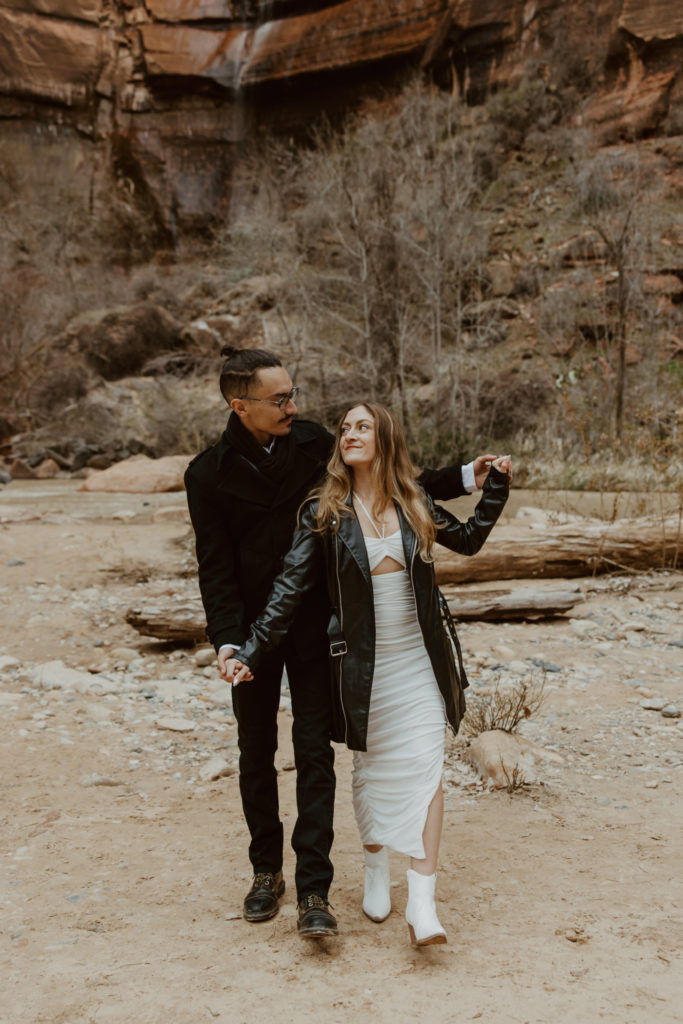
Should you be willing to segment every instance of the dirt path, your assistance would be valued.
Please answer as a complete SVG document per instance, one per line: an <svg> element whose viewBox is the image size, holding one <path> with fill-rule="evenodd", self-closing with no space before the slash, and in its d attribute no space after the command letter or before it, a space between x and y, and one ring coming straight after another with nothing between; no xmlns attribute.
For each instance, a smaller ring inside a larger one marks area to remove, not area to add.
<svg viewBox="0 0 683 1024"><path fill-rule="evenodd" d="M668 1024L680 1020L681 874L683 731L681 720L640 706L660 699L683 710L683 576L667 575L582 583L587 600L571 618L530 624L462 626L460 633L477 689L542 671L530 659L546 663L546 700L539 716L523 725L524 735L564 756L564 765L544 766L542 782L513 794L486 791L450 744L446 773L446 816L438 889L449 945L414 951L402 916L406 898L405 863L392 856L394 912L379 926L361 914L362 859L350 805L350 756L339 747L334 888L330 896L340 923L340 938L323 944L298 939L292 885L277 918L263 925L247 925L239 913L250 876L234 766L236 732L227 693L211 668L197 665L194 653L145 642L124 623L125 610L142 592L183 592L194 584L178 577L183 565L181 495L76 497L71 491L18 489L13 485L0 495L0 504L37 510L41 518L0 526L0 714L3 722L0 887L2 903L0 1022L184 1024L215 1020L239 1024L311 1021L435 1022ZM281 720L280 780L286 832L292 833L294 794L288 701L284 693ZM229 776L206 782L201 773L215 756L227 761ZM65 679L60 667L36 668L56 659L84 674ZM293 880L292 854L287 850L286 879Z"/></svg>

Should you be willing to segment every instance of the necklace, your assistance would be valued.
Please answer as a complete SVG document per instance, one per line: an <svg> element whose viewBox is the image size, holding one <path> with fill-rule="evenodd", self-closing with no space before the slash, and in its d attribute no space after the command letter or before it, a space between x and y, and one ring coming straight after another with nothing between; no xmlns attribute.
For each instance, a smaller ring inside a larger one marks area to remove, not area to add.
<svg viewBox="0 0 683 1024"><path fill-rule="evenodd" d="M354 492L354 496L358 501L378 536L383 540L385 537L385 525L383 521L381 524L382 528L381 533L375 521L369 512L364 503L358 494Z"/></svg>

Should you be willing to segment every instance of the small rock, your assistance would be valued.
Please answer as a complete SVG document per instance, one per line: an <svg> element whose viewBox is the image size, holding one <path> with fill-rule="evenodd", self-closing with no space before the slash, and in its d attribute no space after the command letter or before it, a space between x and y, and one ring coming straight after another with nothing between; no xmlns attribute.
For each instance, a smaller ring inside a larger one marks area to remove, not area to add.
<svg viewBox="0 0 683 1024"><path fill-rule="evenodd" d="M220 778L230 776L235 773L235 766L229 764L222 756L213 756L205 765L200 768L199 773L200 779L204 782L214 781Z"/></svg>
<svg viewBox="0 0 683 1024"><path fill-rule="evenodd" d="M76 690L82 693L88 692L94 677L88 673L69 668L59 659L36 666L32 674L35 685L46 690Z"/></svg>
<svg viewBox="0 0 683 1024"><path fill-rule="evenodd" d="M7 655L0 656L0 672L20 667L21 663L18 659Z"/></svg>
<svg viewBox="0 0 683 1024"><path fill-rule="evenodd" d="M522 675L529 673L529 668L528 664L524 661L518 660L513 660L509 662L508 667L509 669L517 674Z"/></svg>
<svg viewBox="0 0 683 1024"><path fill-rule="evenodd" d="M546 672L554 673L558 673L562 671L561 667L558 666L553 663L549 662L542 658L531 658L530 660L532 664Z"/></svg>
<svg viewBox="0 0 683 1024"><path fill-rule="evenodd" d="M195 664L199 667L206 667L214 665L216 661L216 654L213 648L204 648L195 652L194 657Z"/></svg>
<svg viewBox="0 0 683 1024"><path fill-rule="evenodd" d="M514 651L509 647L503 644L498 644L494 649L498 655L504 658L508 658L509 659L514 657Z"/></svg>
<svg viewBox="0 0 683 1024"><path fill-rule="evenodd" d="M666 718L676 719L681 717L681 711L674 705L670 704L661 708L661 715Z"/></svg>
<svg viewBox="0 0 683 1024"><path fill-rule="evenodd" d="M97 703L92 703L88 708L88 716L91 720L99 723L110 721L112 713L110 709L103 704Z"/></svg>
<svg viewBox="0 0 683 1024"><path fill-rule="evenodd" d="M95 773L85 776L80 781L80 785L85 788L95 787L99 786L106 787L115 787L123 785L125 784L123 782L106 776Z"/></svg>
<svg viewBox="0 0 683 1024"><path fill-rule="evenodd" d="M190 519L187 505L169 506L155 510L152 517L154 522L189 522Z"/></svg>
<svg viewBox="0 0 683 1024"><path fill-rule="evenodd" d="M570 619L570 627L574 633L581 637L584 637L590 634L594 634L598 630L598 626L595 623L585 619Z"/></svg>
<svg viewBox="0 0 683 1024"><path fill-rule="evenodd" d="M656 780L652 780L645 783L645 788L651 789L655 789L658 788L658 783Z"/></svg>
<svg viewBox="0 0 683 1024"><path fill-rule="evenodd" d="M156 727L163 730L178 732L187 732L194 731L195 727L194 723L183 718L164 717L156 720L155 723Z"/></svg>
<svg viewBox="0 0 683 1024"><path fill-rule="evenodd" d="M17 703L24 698L24 694L22 693L0 692L0 707L10 707Z"/></svg>
<svg viewBox="0 0 683 1024"><path fill-rule="evenodd" d="M141 656L138 651L132 648L124 647L117 647L110 650L109 654L115 661L122 662L127 664L140 658Z"/></svg>
<svg viewBox="0 0 683 1024"><path fill-rule="evenodd" d="M16 557L11 559L6 563L8 567L14 567L24 565L25 561L20 558Z"/></svg>
<svg viewBox="0 0 683 1024"><path fill-rule="evenodd" d="M646 710L652 710L661 712L667 705L667 701L663 698L650 697L640 701L640 707Z"/></svg>
<svg viewBox="0 0 683 1024"><path fill-rule="evenodd" d="M175 679L156 680L152 685L158 696L165 701L171 703L177 700L186 700L190 697L189 689L187 684Z"/></svg>

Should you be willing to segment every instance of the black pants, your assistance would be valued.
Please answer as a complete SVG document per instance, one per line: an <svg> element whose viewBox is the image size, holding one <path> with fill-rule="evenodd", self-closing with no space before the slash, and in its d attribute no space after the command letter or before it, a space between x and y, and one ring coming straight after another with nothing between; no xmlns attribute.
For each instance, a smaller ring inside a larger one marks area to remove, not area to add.
<svg viewBox="0 0 683 1024"><path fill-rule="evenodd" d="M295 881L298 899L312 892L326 897L334 871L329 855L333 839L333 817L335 790L334 751L330 743L331 715L329 664L327 655L304 661L285 644L280 652L265 659L252 682L242 682L231 691L237 721L240 756L240 789L244 813L251 837L249 853L254 872L281 870L283 860L283 828L280 820L277 781L274 758L277 747L277 714L279 705L283 664L287 667L293 714L292 735L297 776L297 820L292 836L292 846L296 855Z"/></svg>

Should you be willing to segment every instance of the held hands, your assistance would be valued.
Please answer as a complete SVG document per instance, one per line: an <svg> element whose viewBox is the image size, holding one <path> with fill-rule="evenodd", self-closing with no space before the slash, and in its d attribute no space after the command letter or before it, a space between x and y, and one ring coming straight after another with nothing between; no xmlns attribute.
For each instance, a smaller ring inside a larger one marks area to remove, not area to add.
<svg viewBox="0 0 683 1024"><path fill-rule="evenodd" d="M225 659L225 671L217 670L220 672L221 678L235 686L244 681L250 683L254 677L254 674L249 667L242 662L239 657L229 657Z"/></svg>
<svg viewBox="0 0 683 1024"><path fill-rule="evenodd" d="M512 482L512 472L510 456L497 456L491 453L487 453L476 458L473 463L473 467L477 488L481 490L490 470L491 465L493 465L502 472L507 473L510 482Z"/></svg>
<svg viewBox="0 0 683 1024"><path fill-rule="evenodd" d="M230 647L225 647L218 653L218 671L221 678L235 685L242 681L250 681L254 679L253 675L246 665L234 657L234 649Z"/></svg>

